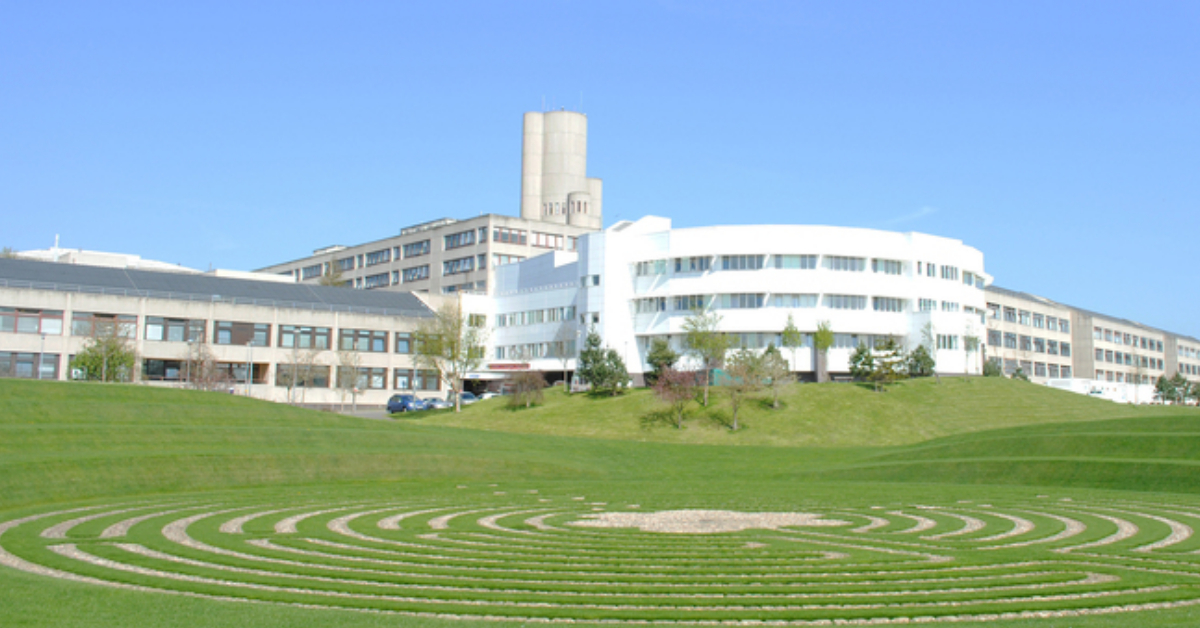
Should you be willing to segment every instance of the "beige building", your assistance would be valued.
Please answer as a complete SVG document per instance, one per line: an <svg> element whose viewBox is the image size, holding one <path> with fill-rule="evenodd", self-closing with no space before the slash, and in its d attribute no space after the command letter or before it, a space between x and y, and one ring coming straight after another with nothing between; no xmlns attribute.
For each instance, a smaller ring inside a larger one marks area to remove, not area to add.
<svg viewBox="0 0 1200 628"><path fill-rule="evenodd" d="M128 379L154 385L186 387L199 383L263 399L326 406L355 402L379 407L395 392L411 392L426 396L441 396L437 374L416 369L411 352L411 335L420 321L433 315L429 306L414 294L368 292L335 287L298 285L293 282L101 267L17 259L0 259L0 376L45 379L72 379L71 359L97 336L119 334L135 351L139 359ZM204 382L198 382L200 352L210 355L216 371Z"/></svg>
<svg viewBox="0 0 1200 628"><path fill-rule="evenodd" d="M1035 295L993 286L986 288L988 337L986 343L986 358L994 361L1010 376L1019 369L1035 382L1097 395L1121 402L1146 403L1154 401L1154 385L1160 376L1170 377L1178 373L1195 382L1200 382L1200 340L1151 327L1140 323L1066 305Z"/></svg>

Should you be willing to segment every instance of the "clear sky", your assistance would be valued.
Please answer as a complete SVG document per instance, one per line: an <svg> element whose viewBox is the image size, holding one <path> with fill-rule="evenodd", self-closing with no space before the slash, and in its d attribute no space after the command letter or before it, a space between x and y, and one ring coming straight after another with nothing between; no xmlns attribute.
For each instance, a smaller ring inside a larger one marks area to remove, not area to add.
<svg viewBox="0 0 1200 628"><path fill-rule="evenodd" d="M606 224L656 213L684 226L742 223L815 223L923 232L960 239L982 250L996 284L1200 338L1197 241L1200 213L1200 2L960 2L489 1L81 2L0 0L0 245L19 250L50 247L58 233L63 247L132 253L198 268L252 269L305 256L323 245L360 243L393 235L405 226L442 217L519 213L521 113L563 106L589 115L589 175L604 179Z"/></svg>

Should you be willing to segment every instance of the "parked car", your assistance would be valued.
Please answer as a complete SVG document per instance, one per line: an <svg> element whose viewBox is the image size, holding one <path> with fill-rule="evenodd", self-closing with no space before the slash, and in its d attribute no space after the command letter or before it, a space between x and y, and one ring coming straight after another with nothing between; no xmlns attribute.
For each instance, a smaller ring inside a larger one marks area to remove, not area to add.
<svg viewBox="0 0 1200 628"><path fill-rule="evenodd" d="M427 400L426 405L428 409L444 409L452 407L452 404L445 400L435 398L433 399Z"/></svg>
<svg viewBox="0 0 1200 628"><path fill-rule="evenodd" d="M387 412L393 414L397 413L417 411L425 409L425 403L414 395L410 394L398 394L393 396L388 400L387 407Z"/></svg>
<svg viewBox="0 0 1200 628"><path fill-rule="evenodd" d="M461 399L462 405L468 405L474 403L480 399L471 392L465 390L461 395ZM455 394L452 392L447 395L447 401L450 405L454 405Z"/></svg>
<svg viewBox="0 0 1200 628"><path fill-rule="evenodd" d="M482 393L478 397L479 400L485 400L493 398L500 396L498 392L487 391Z"/></svg>

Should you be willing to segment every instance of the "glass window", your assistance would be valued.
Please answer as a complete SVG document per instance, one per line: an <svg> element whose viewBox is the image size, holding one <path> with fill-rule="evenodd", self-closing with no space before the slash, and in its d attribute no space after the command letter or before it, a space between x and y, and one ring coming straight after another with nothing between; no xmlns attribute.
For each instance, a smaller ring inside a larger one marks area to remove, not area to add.
<svg viewBox="0 0 1200 628"><path fill-rule="evenodd" d="M136 338L137 316L131 315L79 312L75 312L72 316L71 329L72 335L89 337L96 336L102 337L114 335L131 339Z"/></svg>
<svg viewBox="0 0 1200 628"><path fill-rule="evenodd" d="M903 266L903 262L897 260L877 259L872 259L872 268L873 272L894 275L898 275L902 274Z"/></svg>
<svg viewBox="0 0 1200 628"><path fill-rule="evenodd" d="M773 255L774 268L781 269L815 269L817 262L817 255Z"/></svg>
<svg viewBox="0 0 1200 628"><path fill-rule="evenodd" d="M816 308L818 301L818 295L814 294L775 294L773 297L773 306L787 308Z"/></svg>
<svg viewBox="0 0 1200 628"><path fill-rule="evenodd" d="M763 268L764 259L764 255L734 255L732 256L722 256L722 270L757 270Z"/></svg>
<svg viewBox="0 0 1200 628"><path fill-rule="evenodd" d="M825 307L832 309L859 310L866 310L866 296L850 295L825 295Z"/></svg>
<svg viewBox="0 0 1200 628"><path fill-rule="evenodd" d="M216 321L213 344L238 346L245 345L265 347L269 346L271 324L258 324L242 322L222 321Z"/></svg>
<svg viewBox="0 0 1200 628"><path fill-rule="evenodd" d="M466 246L470 246L476 244L476 231L473 229L444 236L444 250L449 250Z"/></svg>
<svg viewBox="0 0 1200 628"><path fill-rule="evenodd" d="M179 342L202 342L206 336L206 321L202 320L172 319L168 318L147 316L145 320L145 340Z"/></svg>
<svg viewBox="0 0 1200 628"><path fill-rule="evenodd" d="M865 271L866 266L866 262L865 258L837 256L825 256L823 260L824 267L829 270L840 271L860 272Z"/></svg>
<svg viewBox="0 0 1200 628"><path fill-rule="evenodd" d="M330 328L324 327L295 326L290 325L280 325L278 347L289 348L325 350L330 349Z"/></svg>
<svg viewBox="0 0 1200 628"><path fill-rule="evenodd" d="M375 352L380 353L387 351L387 332L356 329L341 329L339 333L339 349L345 351Z"/></svg>
<svg viewBox="0 0 1200 628"><path fill-rule="evenodd" d="M408 283L430 279L430 265L423 265L421 266L413 267L402 270L402 281Z"/></svg>
<svg viewBox="0 0 1200 628"><path fill-rule="evenodd" d="M403 245L403 257L407 259L408 258L420 256L429 254L431 250L431 244L430 240L423 240L418 242L415 242Z"/></svg>
<svg viewBox="0 0 1200 628"><path fill-rule="evenodd" d="M906 310L906 301L903 299L887 297L873 297L872 300L874 311L889 312L901 312Z"/></svg>

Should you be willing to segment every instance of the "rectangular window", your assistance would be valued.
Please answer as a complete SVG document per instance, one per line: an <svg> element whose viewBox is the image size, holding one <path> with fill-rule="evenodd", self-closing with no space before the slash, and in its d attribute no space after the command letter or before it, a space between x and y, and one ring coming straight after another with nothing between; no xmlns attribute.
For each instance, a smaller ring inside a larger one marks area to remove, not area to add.
<svg viewBox="0 0 1200 628"><path fill-rule="evenodd" d="M872 302L874 311L887 312L903 312L906 308L904 299L885 297L873 297Z"/></svg>
<svg viewBox="0 0 1200 628"><path fill-rule="evenodd" d="M1059 345L1058 341L1052 340L1048 340L1046 344L1046 350L1047 354L1052 355L1059 355Z"/></svg>
<svg viewBox="0 0 1200 628"><path fill-rule="evenodd" d="M960 311L960 304L956 302L942 301L941 304L941 308L943 312L955 312Z"/></svg>
<svg viewBox="0 0 1200 628"><path fill-rule="evenodd" d="M674 309L677 311L684 311L703 310L708 308L712 300L712 295L683 295L675 297Z"/></svg>
<svg viewBox="0 0 1200 628"><path fill-rule="evenodd" d="M242 322L222 321L216 321L213 344L242 346L246 345L264 347L269 346L271 325Z"/></svg>
<svg viewBox="0 0 1200 628"><path fill-rule="evenodd" d="M62 335L63 331L63 312L59 310L48 310L21 308L6 308L0 307L0 331L31 334Z"/></svg>
<svg viewBox="0 0 1200 628"><path fill-rule="evenodd" d="M1005 322L1010 322L1014 323L1017 322L1017 312L1015 308L1011 307L1004 307L1004 318Z"/></svg>
<svg viewBox="0 0 1200 628"><path fill-rule="evenodd" d="M411 333L405 332L395 332L395 353L400 354L410 354L412 351L412 338Z"/></svg>
<svg viewBox="0 0 1200 628"><path fill-rule="evenodd" d="M722 256L722 270L755 270L762 269L764 264L764 255L734 255L732 256Z"/></svg>
<svg viewBox="0 0 1200 628"><path fill-rule="evenodd" d="M415 374L415 382L417 390L428 391L436 391L440 390L440 378L437 372L430 370L418 370Z"/></svg>
<svg viewBox="0 0 1200 628"><path fill-rule="evenodd" d="M958 336L954 335L949 335L937 334L937 348L940 350L954 350L958 349Z"/></svg>
<svg viewBox="0 0 1200 628"><path fill-rule="evenodd" d="M355 266L355 260L353 256L349 257L336 260L336 265L341 272L350 271L354 270Z"/></svg>
<svg viewBox="0 0 1200 628"><path fill-rule="evenodd" d="M832 309L855 310L866 310L866 296L850 295L825 295L825 307Z"/></svg>
<svg viewBox="0 0 1200 628"><path fill-rule="evenodd" d="M703 272L710 270L712 258L705 256L698 257L674 258L674 269L676 273Z"/></svg>
<svg viewBox="0 0 1200 628"><path fill-rule="evenodd" d="M277 363L276 368L276 385L284 387L315 388L329 388L329 382L330 366L307 364Z"/></svg>
<svg viewBox="0 0 1200 628"><path fill-rule="evenodd" d="M398 390L413 390L413 371L409 369L393 369L393 389Z"/></svg>
<svg viewBox="0 0 1200 628"><path fill-rule="evenodd" d="M667 270L667 260L664 259L660 260L655 260L639 262L635 263L635 272L636 276L653 276L666 274Z"/></svg>
<svg viewBox="0 0 1200 628"><path fill-rule="evenodd" d="M988 332L987 342L988 346L995 347L1001 347L1001 333L997 330L993 330L989 329Z"/></svg>
<svg viewBox="0 0 1200 628"><path fill-rule="evenodd" d="M936 264L926 262L926 276L931 277L936 277Z"/></svg>
<svg viewBox="0 0 1200 628"><path fill-rule="evenodd" d="M402 281L408 283L430 279L430 265L423 265L402 270Z"/></svg>
<svg viewBox="0 0 1200 628"><path fill-rule="evenodd" d="M1000 320L1001 316L1001 307L997 304L991 303L987 303L988 315L990 319L996 320Z"/></svg>
<svg viewBox="0 0 1200 628"><path fill-rule="evenodd" d="M1008 349L1017 349L1017 336L1015 333L1005 332L1004 335L1004 347Z"/></svg>
<svg viewBox="0 0 1200 628"><path fill-rule="evenodd" d="M388 272L368 276L364 278L363 287L365 289L370 289L382 287L386 287L390 285L390 276Z"/></svg>
<svg viewBox="0 0 1200 628"><path fill-rule="evenodd" d="M527 245L527 231L518 229L505 228L501 227L493 228L493 241L496 242L520 245Z"/></svg>
<svg viewBox="0 0 1200 628"><path fill-rule="evenodd" d="M1032 351L1032 337L1025 335L1019 335L1019 349L1022 351Z"/></svg>
<svg viewBox="0 0 1200 628"><path fill-rule="evenodd" d="M501 254L493 254L493 266L500 266L520 262L526 258L522 256Z"/></svg>
<svg viewBox="0 0 1200 628"><path fill-rule="evenodd" d="M1044 339L1040 338L1034 338L1033 341L1034 353L1046 353L1046 344Z"/></svg>
<svg viewBox="0 0 1200 628"><path fill-rule="evenodd" d="M278 347L287 348L326 350L330 348L330 328L326 327L297 326L292 325L279 325L279 332Z"/></svg>
<svg viewBox="0 0 1200 628"><path fill-rule="evenodd" d="M563 244L564 240L562 235L549 234L545 233L534 232L533 237L532 246L541 248L556 249L563 249Z"/></svg>
<svg viewBox="0 0 1200 628"><path fill-rule="evenodd" d="M366 266L371 266L390 262L392 258L392 252L391 248L374 251L366 254Z"/></svg>
<svg viewBox="0 0 1200 628"><path fill-rule="evenodd" d="M949 280L959 280L959 268L952 266L947 266L943 265L941 269L941 278Z"/></svg>
<svg viewBox="0 0 1200 628"><path fill-rule="evenodd" d="M1036 313L1032 315L1032 326L1037 329L1044 329L1044 318L1042 314Z"/></svg>
<svg viewBox="0 0 1200 628"><path fill-rule="evenodd" d="M751 309L763 307L764 298L765 294L723 294L715 296L714 307L720 309Z"/></svg>
<svg viewBox="0 0 1200 628"><path fill-rule="evenodd" d="M814 294L775 294L773 297L773 306L785 308L816 308L818 301L818 295Z"/></svg>
<svg viewBox="0 0 1200 628"><path fill-rule="evenodd" d="M476 231L473 229L444 236L444 250L450 250L467 246L473 246L476 242Z"/></svg>
<svg viewBox="0 0 1200 628"><path fill-rule="evenodd" d="M443 262L443 275L446 276L471 272L475 269L475 256L466 257L449 260Z"/></svg>
<svg viewBox="0 0 1200 628"><path fill-rule="evenodd" d="M815 269L817 265L817 255L773 255L774 265L775 269L801 269L808 270Z"/></svg>
<svg viewBox="0 0 1200 628"><path fill-rule="evenodd" d="M1062 333L1070 333L1070 324L1068 319L1060 318L1059 321L1059 331Z"/></svg>
<svg viewBox="0 0 1200 628"><path fill-rule="evenodd" d="M837 256L825 256L823 259L823 264L826 269L836 271L862 272L866 270L866 262L865 258Z"/></svg>
<svg viewBox="0 0 1200 628"><path fill-rule="evenodd" d="M1031 314L1027 311L1021 310L1018 312L1019 316L1019 324L1029 326L1031 323Z"/></svg>
<svg viewBox="0 0 1200 628"><path fill-rule="evenodd" d="M7 377L29 379L57 379L60 355L56 354L22 353L13 352L0 352L0 377Z"/></svg>
<svg viewBox="0 0 1200 628"><path fill-rule="evenodd" d="M1034 376L1039 377L1047 377L1046 364L1044 363L1038 362L1034 364Z"/></svg>
<svg viewBox="0 0 1200 628"><path fill-rule="evenodd" d="M404 259L426 255L431 252L431 242L429 239L403 245L403 255Z"/></svg>
<svg viewBox="0 0 1200 628"><path fill-rule="evenodd" d="M206 336L206 321L202 320L174 319L147 316L145 320L145 340L173 342L203 342Z"/></svg>
<svg viewBox="0 0 1200 628"><path fill-rule="evenodd" d="M353 351L382 353L387 351L387 338L388 332L356 329L341 329L339 333L339 349L345 351Z"/></svg>
<svg viewBox="0 0 1200 628"><path fill-rule="evenodd" d="M923 298L919 300L919 307L920 311L925 312L929 312L936 311L938 307L938 301L933 299L927 299Z"/></svg>
<svg viewBox="0 0 1200 628"><path fill-rule="evenodd" d="M137 315L78 312L73 312L71 326L71 335L89 337L106 337L114 335L125 338L134 339L137 335Z"/></svg>
<svg viewBox="0 0 1200 628"><path fill-rule="evenodd" d="M638 313L654 313L667 311L667 301L666 297L650 297L652 298L635 299L635 311Z"/></svg>
<svg viewBox="0 0 1200 628"><path fill-rule="evenodd" d="M872 259L872 268L873 272L894 275L901 275L903 268L903 262L895 260L879 259Z"/></svg>
<svg viewBox="0 0 1200 628"><path fill-rule="evenodd" d="M301 269L301 280L307 280L317 278L323 275L322 266L321 264L316 264L314 265L308 266Z"/></svg>

